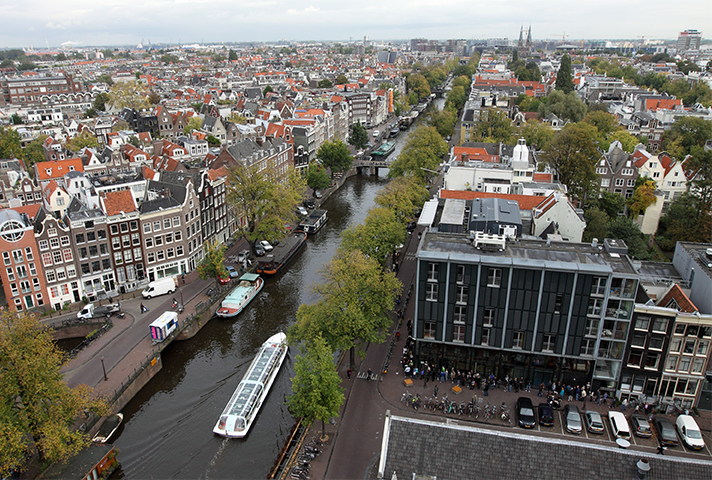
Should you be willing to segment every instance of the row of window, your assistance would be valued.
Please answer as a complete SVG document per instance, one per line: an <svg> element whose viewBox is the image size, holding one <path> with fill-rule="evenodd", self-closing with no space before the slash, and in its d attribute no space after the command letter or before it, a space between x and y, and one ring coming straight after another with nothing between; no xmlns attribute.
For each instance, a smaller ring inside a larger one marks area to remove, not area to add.
<svg viewBox="0 0 712 480"><path fill-rule="evenodd" d="M134 261L142 260L142 248L134 248L133 250L129 249L121 251L114 251L114 263L117 265L121 265L124 263L130 263Z"/></svg>
<svg viewBox="0 0 712 480"><path fill-rule="evenodd" d="M170 229L172 225L173 227L177 227L181 225L181 221L180 216L175 216L171 218L165 218L161 221L162 220L158 220L151 222L147 222L143 224L143 233L146 234L153 232L161 231L161 229Z"/></svg>
<svg viewBox="0 0 712 480"><path fill-rule="evenodd" d="M179 245L175 247L170 247L165 250L160 250L153 252L147 252L147 260L149 264L152 263L159 262L176 257L181 257L184 253L184 249L182 245Z"/></svg>
<svg viewBox="0 0 712 480"><path fill-rule="evenodd" d="M81 244L87 242L92 242L97 240L104 240L108 237L105 229L101 229L94 231L87 231L84 233L79 233L75 235L76 244Z"/></svg>
<svg viewBox="0 0 712 480"><path fill-rule="evenodd" d="M13 267L7 267L6 271L9 281L13 281L17 278L21 279L28 277L28 268L29 270L29 276L37 276L37 271L34 262L30 262L27 266L23 265L17 265L13 271Z"/></svg>
<svg viewBox="0 0 712 480"><path fill-rule="evenodd" d="M34 287L34 291L40 291L41 287L40 284L39 279L35 277L32 280L32 282L24 280L18 283L10 283L10 287L11 293L13 297L18 296L20 293L25 294L31 293Z"/></svg>
<svg viewBox="0 0 712 480"><path fill-rule="evenodd" d="M74 264L68 266L65 268L59 268L45 271L46 278L48 283L53 283L53 282L66 280L68 278L72 278L76 277L76 270Z"/></svg>
<svg viewBox="0 0 712 480"><path fill-rule="evenodd" d="M123 222L119 224L114 224L110 225L111 234L116 235L120 233L125 233L131 231L138 231L138 220L134 220L129 222Z"/></svg>
<svg viewBox="0 0 712 480"><path fill-rule="evenodd" d="M15 264L24 263L26 258L28 262L34 260L33 252L31 247L25 247L23 252L23 249L16 249L11 252L7 251L3 251L3 260L5 265L10 265L14 262Z"/></svg>
<svg viewBox="0 0 712 480"><path fill-rule="evenodd" d="M43 266L47 267L56 264L61 264L65 262L73 262L73 254L71 248L64 248L66 249L51 251L53 252L45 252L41 254L42 258ZM97 246L93 246L95 250Z"/></svg>
<svg viewBox="0 0 712 480"><path fill-rule="evenodd" d="M174 241L178 242L182 240L182 230L177 230L171 233L167 233L164 235L158 235L154 237L146 237L145 242L147 248L158 247L163 245L165 240L165 244L169 244L174 242Z"/></svg>

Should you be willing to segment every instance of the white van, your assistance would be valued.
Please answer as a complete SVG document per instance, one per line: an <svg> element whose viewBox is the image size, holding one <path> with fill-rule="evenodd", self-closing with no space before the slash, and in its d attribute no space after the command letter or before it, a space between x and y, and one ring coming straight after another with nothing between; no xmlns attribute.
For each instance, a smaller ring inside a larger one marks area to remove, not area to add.
<svg viewBox="0 0 712 480"><path fill-rule="evenodd" d="M705 444L699 428L693 418L689 415L679 415L676 422L677 431L685 444L690 448L696 450L700 450L704 448Z"/></svg>
<svg viewBox="0 0 712 480"><path fill-rule="evenodd" d="M174 277L167 277L149 283L147 287L142 291L142 297L149 299L153 297L169 293L175 292L176 288L176 283Z"/></svg>
<svg viewBox="0 0 712 480"><path fill-rule="evenodd" d="M611 411L608 413L608 417L611 424L613 434L618 438L622 438L630 441L631 436L631 432L626 418L624 414L620 412L615 411Z"/></svg>

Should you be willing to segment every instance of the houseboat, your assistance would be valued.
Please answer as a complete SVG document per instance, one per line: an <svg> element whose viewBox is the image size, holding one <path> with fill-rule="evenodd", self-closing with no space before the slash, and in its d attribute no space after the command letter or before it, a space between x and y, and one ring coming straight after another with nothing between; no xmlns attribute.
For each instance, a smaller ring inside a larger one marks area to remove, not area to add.
<svg viewBox="0 0 712 480"><path fill-rule="evenodd" d="M278 333L269 338L262 346L227 404L213 430L216 434L231 438L241 438L247 435L278 373L287 353L286 334Z"/></svg>
<svg viewBox="0 0 712 480"><path fill-rule="evenodd" d="M216 315L223 318L229 318L237 316L250 302L260 292L264 285L264 281L259 275L248 273L240 277L238 286L227 295L222 302L221 307L216 311Z"/></svg>
<svg viewBox="0 0 712 480"><path fill-rule="evenodd" d="M391 154L395 149L395 142L387 142L382 145L370 154L374 157L379 157L379 159L384 158Z"/></svg>
<svg viewBox="0 0 712 480"><path fill-rule="evenodd" d="M322 210L318 209L312 211L307 218L306 218L300 223L299 228L304 231L308 234L314 234L318 232L324 225L327 221L327 210Z"/></svg>
<svg viewBox="0 0 712 480"><path fill-rule="evenodd" d="M394 127L396 128L392 128L389 132L389 137L392 138L396 137L398 136L400 132L400 128L398 127Z"/></svg>
<svg viewBox="0 0 712 480"><path fill-rule="evenodd" d="M271 253L261 258L256 268L257 274L274 275L281 271L294 256L295 256L305 243L308 234L300 229L291 233L287 238L274 248Z"/></svg>

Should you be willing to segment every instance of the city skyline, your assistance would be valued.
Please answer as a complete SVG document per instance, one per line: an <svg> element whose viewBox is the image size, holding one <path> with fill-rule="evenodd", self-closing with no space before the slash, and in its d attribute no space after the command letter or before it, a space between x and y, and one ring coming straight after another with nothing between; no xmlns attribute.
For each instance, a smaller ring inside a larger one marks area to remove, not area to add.
<svg viewBox="0 0 712 480"><path fill-rule="evenodd" d="M534 40L561 41L564 34L571 41L586 39L676 39L679 32L688 29L701 30L704 39L706 26L712 25L712 10L704 0L685 0L672 9L667 1L653 0L642 6L637 3L606 0L595 2L589 0L573 4L557 0L542 1L504 0L496 2L469 2L462 0L445 0L434 7L431 2L412 1L407 4L393 0L365 0L357 4L316 0L207 1L167 0L111 0L107 2L31 0L0 7L4 25L0 37L0 48L59 48L62 44L76 46L136 45L142 41L154 44L171 44L296 41L336 41L361 40L365 37L376 40L419 38L448 39L518 38L520 27L531 27Z"/></svg>

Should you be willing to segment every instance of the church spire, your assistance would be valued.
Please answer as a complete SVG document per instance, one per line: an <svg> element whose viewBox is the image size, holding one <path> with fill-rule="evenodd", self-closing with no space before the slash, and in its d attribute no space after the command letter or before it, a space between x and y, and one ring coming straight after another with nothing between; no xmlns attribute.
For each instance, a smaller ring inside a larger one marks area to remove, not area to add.
<svg viewBox="0 0 712 480"><path fill-rule="evenodd" d="M523 24L520 28L520 33L518 41L518 46L519 48L523 47Z"/></svg>
<svg viewBox="0 0 712 480"><path fill-rule="evenodd" d="M531 28L531 24L528 29L528 30L526 41L526 45L525 43L526 48L531 49L532 47Z"/></svg>

